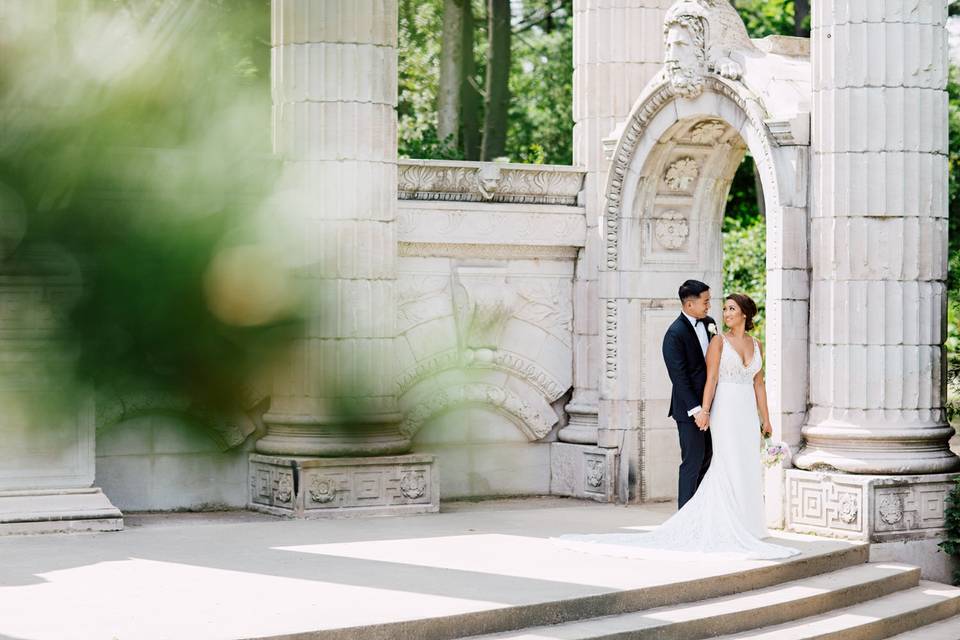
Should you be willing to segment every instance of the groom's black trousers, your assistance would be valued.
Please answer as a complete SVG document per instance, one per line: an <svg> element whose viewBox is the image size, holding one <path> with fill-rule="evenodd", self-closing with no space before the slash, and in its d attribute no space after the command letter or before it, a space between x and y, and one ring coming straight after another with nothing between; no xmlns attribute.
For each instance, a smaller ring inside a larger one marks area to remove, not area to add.
<svg viewBox="0 0 960 640"><path fill-rule="evenodd" d="M710 464L712 456L712 442L709 430L701 431L692 420L677 420L682 460L679 471L678 504L678 509L683 507L686 502L694 495Z"/></svg>

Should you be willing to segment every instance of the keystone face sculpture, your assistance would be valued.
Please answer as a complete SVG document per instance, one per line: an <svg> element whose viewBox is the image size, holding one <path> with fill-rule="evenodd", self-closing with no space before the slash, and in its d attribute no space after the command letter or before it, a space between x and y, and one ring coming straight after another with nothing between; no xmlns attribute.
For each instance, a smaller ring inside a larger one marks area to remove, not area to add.
<svg viewBox="0 0 960 640"><path fill-rule="evenodd" d="M704 75L711 72L729 79L739 80L743 73L743 56L760 53L750 40L743 22L728 0L680 0L673 4L667 12L664 22L665 53L664 60L666 73L675 91L684 98L694 98L702 92Z"/></svg>

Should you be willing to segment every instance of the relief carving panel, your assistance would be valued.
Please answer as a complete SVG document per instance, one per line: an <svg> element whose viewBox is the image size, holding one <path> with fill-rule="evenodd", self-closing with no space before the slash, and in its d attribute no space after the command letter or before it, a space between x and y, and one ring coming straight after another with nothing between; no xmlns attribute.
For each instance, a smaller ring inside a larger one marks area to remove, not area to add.
<svg viewBox="0 0 960 640"><path fill-rule="evenodd" d="M422 510L435 511L438 504L437 488L433 456L419 454L365 459L331 459L300 460L296 466L292 466L291 459L253 454L250 459L251 489L251 507L275 513L305 515L309 517L311 513L334 512L351 509L384 510L400 507L418 505ZM295 490L297 485L301 489L298 495Z"/></svg>
<svg viewBox="0 0 960 640"><path fill-rule="evenodd" d="M691 157L684 157L676 160L669 165L664 175L664 182L669 190L675 192L691 192L700 173L700 165L698 161Z"/></svg>
<svg viewBox="0 0 960 640"><path fill-rule="evenodd" d="M671 251L679 249L684 246L690 233L690 226L688 221L684 215L674 210L667 210L661 214L655 219L654 226L655 236L660 245L664 248Z"/></svg>
<svg viewBox="0 0 960 640"><path fill-rule="evenodd" d="M512 164L506 163L411 160L402 160L398 162L399 199L404 200L437 200L575 205L584 180L584 172L572 167Z"/></svg>
<svg viewBox="0 0 960 640"><path fill-rule="evenodd" d="M951 477L946 475L916 476L863 476L823 473L791 469L786 472L788 491L788 528L796 531L839 535L876 542L906 539L921 539L935 536L944 528L946 500L953 485Z"/></svg>

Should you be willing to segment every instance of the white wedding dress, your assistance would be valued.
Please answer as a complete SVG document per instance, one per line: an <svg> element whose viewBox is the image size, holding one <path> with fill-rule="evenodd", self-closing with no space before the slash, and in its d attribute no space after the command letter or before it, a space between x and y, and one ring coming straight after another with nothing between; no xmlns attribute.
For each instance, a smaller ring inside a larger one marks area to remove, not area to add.
<svg viewBox="0 0 960 640"><path fill-rule="evenodd" d="M763 541L769 534L765 526L762 490L763 475L760 454L760 426L753 384L754 376L762 367L759 345L754 338L754 356L746 367L734 347L723 337L723 345L719 368L719 379L712 407L710 429L713 451L711 464L695 494L679 511L652 532L560 536L552 540L561 547L594 554L634 558L669 558L697 560L707 554L714 559L781 559L801 553L796 549Z"/></svg>

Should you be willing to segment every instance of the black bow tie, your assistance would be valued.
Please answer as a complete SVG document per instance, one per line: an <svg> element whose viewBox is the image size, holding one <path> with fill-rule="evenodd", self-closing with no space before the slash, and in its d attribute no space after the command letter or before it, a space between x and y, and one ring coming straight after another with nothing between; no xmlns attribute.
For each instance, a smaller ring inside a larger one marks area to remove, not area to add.
<svg viewBox="0 0 960 640"><path fill-rule="evenodd" d="M706 325L707 321L706 318L697 318L695 322L695 326L698 324L702 324Z"/></svg>

